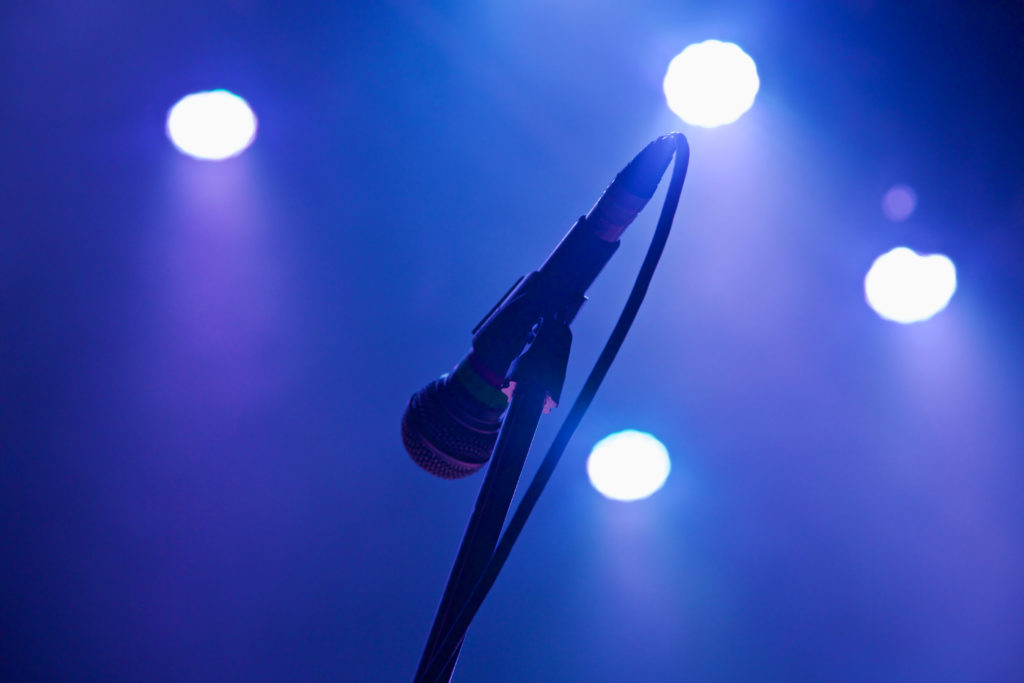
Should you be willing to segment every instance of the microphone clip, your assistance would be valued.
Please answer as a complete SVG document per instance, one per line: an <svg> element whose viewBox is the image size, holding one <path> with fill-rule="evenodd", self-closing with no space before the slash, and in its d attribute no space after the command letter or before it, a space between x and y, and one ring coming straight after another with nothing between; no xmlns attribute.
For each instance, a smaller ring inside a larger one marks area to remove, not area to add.
<svg viewBox="0 0 1024 683"><path fill-rule="evenodd" d="M523 382L540 384L544 386L546 396L542 414L548 414L558 405L565 380L572 339L572 333L566 321L555 317L544 318L535 326L523 351L512 363L509 369L506 385L501 391L511 400L517 384Z"/></svg>
<svg viewBox="0 0 1024 683"><path fill-rule="evenodd" d="M509 379L509 368L530 341L537 325L543 321L560 321L567 328L587 299L582 293L619 247L619 241L608 242L598 237L590 230L585 218L581 217L540 268L519 279L473 330L472 348L475 361L482 365L481 374L497 380ZM494 387L503 388L503 383Z"/></svg>

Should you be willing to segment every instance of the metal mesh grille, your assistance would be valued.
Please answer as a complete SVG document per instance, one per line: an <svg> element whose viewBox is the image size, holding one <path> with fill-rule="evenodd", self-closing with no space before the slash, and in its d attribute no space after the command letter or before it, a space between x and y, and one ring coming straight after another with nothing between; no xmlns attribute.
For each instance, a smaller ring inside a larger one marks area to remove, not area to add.
<svg viewBox="0 0 1024 683"><path fill-rule="evenodd" d="M482 429L469 426L458 418L459 409L446 395L448 388L442 379L438 379L411 397L402 420L402 437L407 452L418 465L435 476L452 479L464 477L480 469L490 457L501 421L495 421Z"/></svg>

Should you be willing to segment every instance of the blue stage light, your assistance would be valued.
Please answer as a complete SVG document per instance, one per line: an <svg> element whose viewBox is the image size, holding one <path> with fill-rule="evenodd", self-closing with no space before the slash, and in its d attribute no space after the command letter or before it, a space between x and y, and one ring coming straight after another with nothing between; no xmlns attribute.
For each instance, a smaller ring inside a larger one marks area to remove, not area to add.
<svg viewBox="0 0 1024 683"><path fill-rule="evenodd" d="M668 107L688 124L705 127L716 127L733 122L750 108L759 89L760 82L754 60L734 43L709 40L690 45L670 61L663 83L663 87Z"/></svg>
<svg viewBox="0 0 1024 683"><path fill-rule="evenodd" d="M926 320L945 308L955 291L957 284L955 267L949 258L941 254L921 255L905 247L898 247L876 258L864 280L864 289L867 302L882 318L905 324Z"/></svg>
<svg viewBox="0 0 1024 683"><path fill-rule="evenodd" d="M239 154L247 148L255 138L257 126L256 117L244 99L225 90L215 90L190 94L181 99L169 110L166 125L167 134L172 143L184 154L202 160L222 160Z"/></svg>
<svg viewBox="0 0 1024 683"><path fill-rule="evenodd" d="M633 430L627 430L615 433L601 440L595 445L587 461L587 472L592 485L607 498L623 501L632 501L647 498L663 486L672 467L667 450L663 444L651 434Z"/></svg>

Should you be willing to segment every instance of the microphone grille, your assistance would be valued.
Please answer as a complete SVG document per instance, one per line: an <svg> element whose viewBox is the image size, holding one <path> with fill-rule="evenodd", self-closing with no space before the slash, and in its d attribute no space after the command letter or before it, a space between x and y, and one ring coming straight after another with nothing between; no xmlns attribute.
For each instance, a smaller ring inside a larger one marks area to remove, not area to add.
<svg viewBox="0 0 1024 683"><path fill-rule="evenodd" d="M447 479L455 479L467 476L480 469L490 457L500 426L500 420L483 421L471 415L465 415L451 395L452 390L446 376L432 382L420 391L412 395L402 419L402 438L407 452L416 464L433 475Z"/></svg>

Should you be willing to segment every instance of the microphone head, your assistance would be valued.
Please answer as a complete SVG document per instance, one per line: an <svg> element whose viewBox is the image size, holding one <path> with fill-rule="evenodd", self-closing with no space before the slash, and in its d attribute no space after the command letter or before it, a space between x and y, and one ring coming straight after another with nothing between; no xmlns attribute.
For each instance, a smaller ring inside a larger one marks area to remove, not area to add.
<svg viewBox="0 0 1024 683"><path fill-rule="evenodd" d="M446 479L462 478L479 470L489 459L501 425L501 412L473 398L455 377L446 374L411 396L402 420L402 439L407 451L414 462L431 474Z"/></svg>

